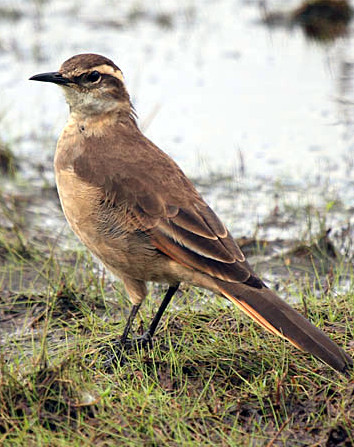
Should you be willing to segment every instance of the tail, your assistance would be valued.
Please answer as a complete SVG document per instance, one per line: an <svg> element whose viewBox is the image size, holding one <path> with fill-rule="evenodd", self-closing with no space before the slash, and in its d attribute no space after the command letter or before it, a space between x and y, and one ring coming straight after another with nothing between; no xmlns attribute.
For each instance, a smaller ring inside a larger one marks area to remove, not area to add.
<svg viewBox="0 0 354 447"><path fill-rule="evenodd" d="M299 349L310 353L340 372L345 372L348 368L353 366L353 360L348 354L319 329L312 324L272 291L264 286L259 288L240 283L230 283L223 281L216 280L222 295L232 301L243 311L263 327L269 331L287 340Z"/></svg>

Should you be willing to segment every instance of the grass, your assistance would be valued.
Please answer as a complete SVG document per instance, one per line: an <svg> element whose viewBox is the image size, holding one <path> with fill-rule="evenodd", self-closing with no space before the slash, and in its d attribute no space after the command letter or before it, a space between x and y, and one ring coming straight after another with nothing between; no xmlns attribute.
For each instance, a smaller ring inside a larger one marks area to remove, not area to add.
<svg viewBox="0 0 354 447"><path fill-rule="evenodd" d="M204 291L183 286L164 316L156 334L153 350L126 352L124 365L116 364L109 368L105 367L106 356L123 330L130 306L120 283L112 284L82 248L61 249L56 235L48 235L24 214L32 199L14 200L4 194L1 198L0 258L0 445L9 446L141 446L206 446L211 445L230 446L351 446L354 442L354 372L345 378L310 356L302 353L278 338L266 333L224 300ZM351 252L337 248L348 244L349 231L332 239L332 232L298 245L287 240L280 251L280 241L245 239L242 243L247 255L257 261L257 270L273 276L271 281L282 296L297 300L298 309L354 356L354 275ZM134 331L141 334L156 311L163 292L163 287L154 287L140 313ZM308 209L311 228L326 229L329 216L335 210L331 205L322 217Z"/></svg>
<svg viewBox="0 0 354 447"><path fill-rule="evenodd" d="M153 350L127 353L124 366L116 365L108 370L103 367L102 343L108 345L122 332L129 305L121 289L113 291L108 283L92 274L92 265L83 253L73 252L66 262L35 249L33 255L20 260L9 257L2 271L9 271L11 262L37 270L42 266L42 276L47 276L50 286L36 293L43 279L31 283L32 292L25 288L14 293L2 294L0 306L2 344L0 354L0 445L80 446L103 445L189 445L266 445L351 445L354 441L354 373L348 379L281 340L265 333L223 300L186 287L178 294L173 306L167 312L158 331ZM309 279L306 295L302 297L308 317L325 330L335 340L353 354L354 277L352 269L337 261L332 271L331 287L319 293ZM147 324L157 307L156 298L161 296L162 288L153 289L141 313L136 332ZM336 285L344 273L349 280L348 292L335 297ZM298 308L304 313L304 304Z"/></svg>
<svg viewBox="0 0 354 447"><path fill-rule="evenodd" d="M9 146L4 143L4 142L0 140L0 174L5 176L14 177L16 173L18 167L16 158L13 153Z"/></svg>

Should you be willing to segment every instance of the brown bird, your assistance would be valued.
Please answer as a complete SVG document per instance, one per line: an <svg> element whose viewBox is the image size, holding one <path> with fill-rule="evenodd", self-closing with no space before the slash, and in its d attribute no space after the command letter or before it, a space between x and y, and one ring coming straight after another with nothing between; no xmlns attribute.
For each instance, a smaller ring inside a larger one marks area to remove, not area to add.
<svg viewBox="0 0 354 447"><path fill-rule="evenodd" d="M275 294L255 274L227 229L197 191L175 162L142 134L137 125L134 110L124 83L122 72L111 60L97 54L79 54L65 61L59 71L35 75L30 80L56 83L62 87L70 110L70 117L59 139L54 161L57 186L64 213L72 229L89 249L111 271L122 280L133 306L120 342L126 343L134 318L147 293L146 281L166 283L170 286L142 341L146 343L150 340L165 309L182 281L208 289L227 298L267 330L286 339L298 348L312 354L340 372L353 365L352 359L326 335Z"/></svg>

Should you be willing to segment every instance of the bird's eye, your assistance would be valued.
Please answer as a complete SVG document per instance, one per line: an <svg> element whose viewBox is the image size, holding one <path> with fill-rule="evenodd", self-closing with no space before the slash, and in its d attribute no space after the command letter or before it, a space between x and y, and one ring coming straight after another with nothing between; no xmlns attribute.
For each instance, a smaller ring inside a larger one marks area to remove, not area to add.
<svg viewBox="0 0 354 447"><path fill-rule="evenodd" d="M87 75L86 80L93 83L99 81L101 77L101 74L97 71L93 71Z"/></svg>

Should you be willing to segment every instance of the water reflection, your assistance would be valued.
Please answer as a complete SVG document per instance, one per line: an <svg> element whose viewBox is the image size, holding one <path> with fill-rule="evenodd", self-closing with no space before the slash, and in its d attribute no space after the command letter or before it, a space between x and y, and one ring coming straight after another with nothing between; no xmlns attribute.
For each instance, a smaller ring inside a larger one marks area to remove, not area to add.
<svg viewBox="0 0 354 447"><path fill-rule="evenodd" d="M55 0L10 2L2 0L0 4L0 79L2 94L0 137L9 144L21 163L21 175L33 182L53 184L52 163L55 142L67 116L67 108L60 94L52 86L32 85L26 80L33 73L56 70L62 61L78 52L98 52L115 60L123 71L142 125L150 138L175 159L189 175L199 179L222 173L244 190L252 186L279 182L283 185L329 184L332 189L343 191L343 203L352 203L352 184L354 149L352 115L353 91L353 61L351 24L346 36L321 46L307 40L299 28L278 27L268 28L262 22L262 11L257 1L230 0L182 2L175 0L162 2ZM281 2L267 2L269 9L276 10L280 5L290 11L299 6L299 1ZM257 210L263 207L258 196Z"/></svg>

